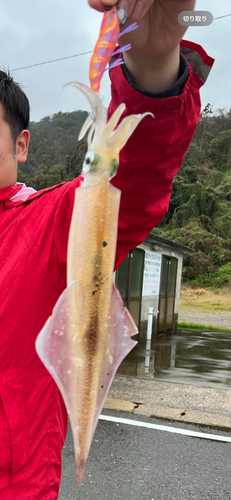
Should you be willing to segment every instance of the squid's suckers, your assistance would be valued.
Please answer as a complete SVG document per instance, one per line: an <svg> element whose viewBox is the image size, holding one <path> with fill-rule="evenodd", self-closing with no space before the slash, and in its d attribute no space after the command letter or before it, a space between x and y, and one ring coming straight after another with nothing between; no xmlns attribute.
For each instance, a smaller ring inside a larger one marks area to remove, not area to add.
<svg viewBox="0 0 231 500"><path fill-rule="evenodd" d="M60 389L70 418L74 441L76 463L77 481L81 483L86 462L97 421L116 371L122 361L136 343L130 338L138 332L129 312L123 307L122 300L116 287L112 282L117 236L118 216L120 200L120 191L111 185L109 181L117 172L120 151L138 124L148 113L141 115L134 115L124 118L115 130L125 108L124 104L120 105L106 124L107 114L98 96L91 89L80 83L70 83L86 95L93 111L81 130L80 139L89 129L88 142L88 151L85 157L83 168L84 180L80 188L76 190L68 244L67 273L67 287L60 297L50 317L36 340L36 347L38 354Z"/></svg>

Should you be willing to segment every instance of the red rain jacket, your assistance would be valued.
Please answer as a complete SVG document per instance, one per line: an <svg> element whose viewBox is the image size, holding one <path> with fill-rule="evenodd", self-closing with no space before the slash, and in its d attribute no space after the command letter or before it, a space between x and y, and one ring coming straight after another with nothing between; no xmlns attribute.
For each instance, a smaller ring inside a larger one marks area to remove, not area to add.
<svg viewBox="0 0 231 500"><path fill-rule="evenodd" d="M75 188L80 186L81 180L81 176L72 182L59 185L37 193L20 186L14 186L0 191L0 393L0 498L6 500L57 500L61 471L61 452L67 429L67 416L62 398L53 380L40 361L35 351L35 340L66 285L66 260L68 233L72 210ZM128 251L142 242L152 229L167 213L172 186L172 181L181 164L198 122L200 114L200 104L199 89L206 79L213 62L199 45L184 41L181 45L183 52L196 71L189 67L189 76L180 96L165 98L148 97L135 91L125 79L120 67L111 70L112 100L109 111L110 115L121 102L126 102L126 114L152 112L156 118L147 117L141 122L121 154L121 159L118 174L112 181L122 192L117 246L116 267L122 262Z"/></svg>

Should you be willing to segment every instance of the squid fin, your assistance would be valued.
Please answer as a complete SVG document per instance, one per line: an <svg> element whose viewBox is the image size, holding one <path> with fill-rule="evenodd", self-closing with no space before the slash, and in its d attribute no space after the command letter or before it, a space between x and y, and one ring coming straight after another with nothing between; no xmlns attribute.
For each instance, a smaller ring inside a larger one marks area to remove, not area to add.
<svg viewBox="0 0 231 500"><path fill-rule="evenodd" d="M75 315L82 315L77 309L72 307L75 302L77 282L75 281L63 292L55 306L52 315L47 321L36 340L36 349L40 358L54 379L63 397L70 418L74 442L77 480L81 484L87 458L100 413L117 369L122 361L137 343L130 338L139 332L128 311L123 307L123 303L116 286L112 283L111 303L106 334L103 342L99 338L98 347L95 353L89 352L86 334L80 334L76 328L79 318L76 320Z"/></svg>

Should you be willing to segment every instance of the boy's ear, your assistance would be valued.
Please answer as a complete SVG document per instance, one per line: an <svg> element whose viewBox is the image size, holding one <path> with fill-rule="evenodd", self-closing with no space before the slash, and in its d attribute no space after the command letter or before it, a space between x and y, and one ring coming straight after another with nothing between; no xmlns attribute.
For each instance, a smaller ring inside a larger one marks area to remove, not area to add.
<svg viewBox="0 0 231 500"><path fill-rule="evenodd" d="M27 158L28 148L29 147L30 135L29 131L25 129L26 130L22 130L17 139L16 144L16 153L17 159L19 163L23 163L26 162Z"/></svg>

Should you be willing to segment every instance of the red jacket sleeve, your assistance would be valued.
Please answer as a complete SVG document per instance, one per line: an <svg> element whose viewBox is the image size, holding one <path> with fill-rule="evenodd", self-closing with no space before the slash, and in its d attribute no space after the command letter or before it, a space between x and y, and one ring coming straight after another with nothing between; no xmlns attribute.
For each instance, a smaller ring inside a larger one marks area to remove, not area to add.
<svg viewBox="0 0 231 500"><path fill-rule="evenodd" d="M173 179L180 167L199 120L201 105L199 91L200 86L205 82L213 63L213 59L207 55L203 48L193 42L181 41L181 49L189 63L189 75L183 90L179 96L160 98L148 97L132 88L126 80L120 67L114 68L111 72L111 88L112 100L109 107L109 117L122 101L127 105L123 116L138 113L152 112L155 117L154 119L149 116L143 119L120 154L120 162L117 175L111 183L122 191L119 218L117 250L115 268L119 266L131 249L139 245L156 225L162 220L168 209Z"/></svg>

